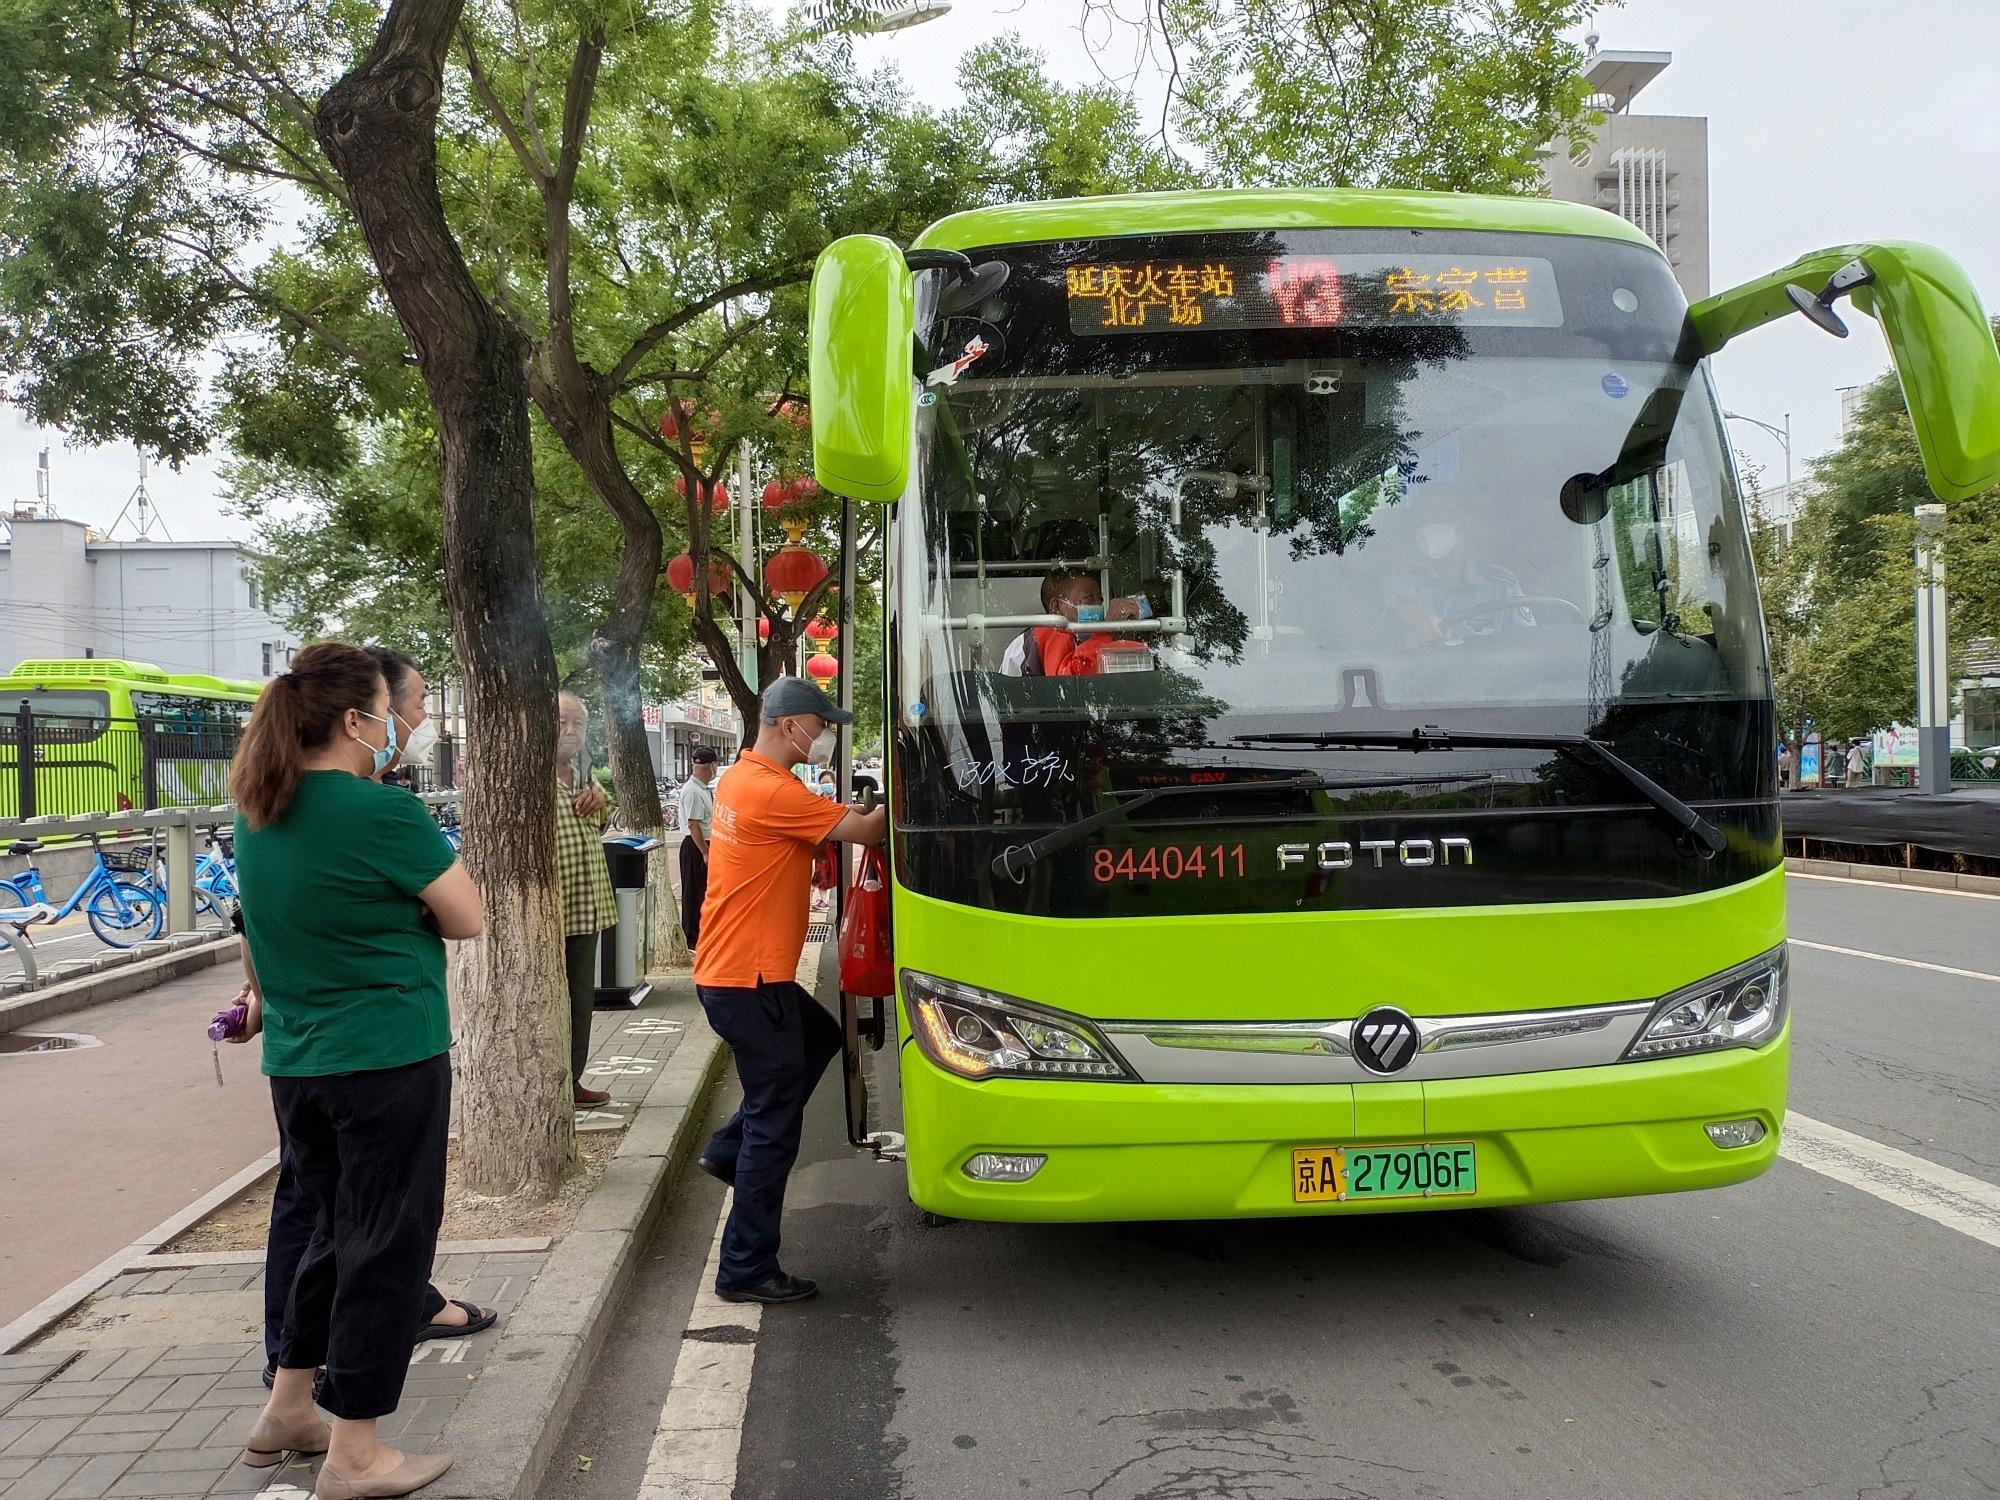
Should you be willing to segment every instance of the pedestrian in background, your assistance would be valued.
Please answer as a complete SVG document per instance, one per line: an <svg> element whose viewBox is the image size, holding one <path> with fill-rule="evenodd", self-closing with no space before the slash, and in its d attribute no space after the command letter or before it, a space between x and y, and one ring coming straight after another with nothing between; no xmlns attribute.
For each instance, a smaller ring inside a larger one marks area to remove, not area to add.
<svg viewBox="0 0 2000 1500"><path fill-rule="evenodd" d="M680 911L685 938L691 951L698 946L701 910L707 887L709 841L714 802L712 787L717 771L718 753L709 746L696 746L690 753L690 774L677 793L677 821L683 833L679 855L682 886Z"/></svg>
<svg viewBox="0 0 2000 1500"><path fill-rule="evenodd" d="M556 845L559 886L563 912L564 962L570 1005L570 1047L574 1105L591 1108L609 1101L609 1091L586 1088L581 1081L588 1063L601 933L616 922L616 909L601 837L608 813L608 799L579 772L589 727L589 710L578 695L567 691L559 694L556 803Z"/></svg>
<svg viewBox="0 0 2000 1500"><path fill-rule="evenodd" d="M1867 782L1868 768L1868 757L1862 741L1856 739L1848 748L1846 760L1846 783L1851 786L1863 785Z"/></svg>
<svg viewBox="0 0 2000 1500"><path fill-rule="evenodd" d="M785 1273L779 1263L780 1225L788 1177L799 1148L805 1106L823 1071L842 1046L840 1025L796 979L806 936L812 861L822 840L879 844L886 834L886 811L856 812L816 796L793 772L800 765L824 765L832 756L835 726L853 719L804 678L782 677L765 691L759 734L716 791L708 892L694 974L699 999L712 1026L732 1050L743 1093L741 1106L704 1148L697 1165L734 1188L734 1202L724 1233L715 1289L725 1301L787 1303L815 1295L816 1283Z"/></svg>
<svg viewBox="0 0 2000 1500"><path fill-rule="evenodd" d="M356 646L330 642L307 647L261 695L232 768L238 872L249 964L263 996L263 1072L269 1076L282 1150L316 1215L314 1233L293 1280L272 1394L246 1441L246 1464L274 1467L287 1451L326 1454L315 1487L319 1500L357 1500L406 1494L433 1481L453 1463L450 1455L406 1455L380 1441L375 1423L398 1407L443 1210L451 1045L443 940L477 937L484 927L480 893L417 801L372 780L393 763L399 743L388 687L376 662ZM334 1418L330 1428L314 1412L314 1372L325 1366L319 1403Z"/></svg>

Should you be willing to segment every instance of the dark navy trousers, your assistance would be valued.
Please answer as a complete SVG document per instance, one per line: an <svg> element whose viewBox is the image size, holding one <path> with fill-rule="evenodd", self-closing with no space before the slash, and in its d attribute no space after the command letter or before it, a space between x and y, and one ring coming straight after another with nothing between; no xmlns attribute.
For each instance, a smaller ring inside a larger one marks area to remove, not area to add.
<svg viewBox="0 0 2000 1500"><path fill-rule="evenodd" d="M716 1286L736 1291L762 1282L779 1271L780 1224L788 1177L798 1153L806 1104L829 1062L842 1051L841 1025L799 984L784 981L747 988L698 987L698 994L713 1030L731 1047L743 1092L742 1106L712 1138L703 1155L715 1162L734 1165L734 1203L724 1234Z"/></svg>

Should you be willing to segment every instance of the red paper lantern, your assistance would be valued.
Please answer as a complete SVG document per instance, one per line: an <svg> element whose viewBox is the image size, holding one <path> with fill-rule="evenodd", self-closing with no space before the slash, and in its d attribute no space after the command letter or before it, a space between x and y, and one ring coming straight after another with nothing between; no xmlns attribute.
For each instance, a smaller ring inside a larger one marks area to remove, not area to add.
<svg viewBox="0 0 2000 1500"><path fill-rule="evenodd" d="M694 596L694 565L691 555L684 551L670 560L663 571L669 586L692 605ZM728 565L722 558L712 557L710 561L710 593L719 596L727 594L731 586L731 577Z"/></svg>
<svg viewBox="0 0 2000 1500"><path fill-rule="evenodd" d="M699 481L699 492L707 495L712 511L718 515L728 510L730 498L728 489L724 484ZM687 483L685 475L676 476L674 484L676 493L684 499L687 494Z"/></svg>
<svg viewBox="0 0 2000 1500"><path fill-rule="evenodd" d="M764 575L767 588L775 595L783 599L789 608L796 611L806 595L826 577L829 571L826 563L802 545L788 544L779 549L766 566Z"/></svg>
<svg viewBox="0 0 2000 1500"><path fill-rule="evenodd" d="M805 672L821 685L829 684L838 677L840 669L839 659L827 651L810 656L805 664Z"/></svg>
<svg viewBox="0 0 2000 1500"><path fill-rule="evenodd" d="M800 477L790 482L789 489L790 498L795 501L808 501L819 496L821 490L816 480L809 475Z"/></svg>
<svg viewBox="0 0 2000 1500"><path fill-rule="evenodd" d="M838 637L839 629L834 622L823 617L818 617L806 625L803 634L819 649L829 648L832 641Z"/></svg>
<svg viewBox="0 0 2000 1500"><path fill-rule="evenodd" d="M758 636L761 644L768 644L771 633L771 623L768 617L760 615L758 619Z"/></svg>
<svg viewBox="0 0 2000 1500"><path fill-rule="evenodd" d="M762 504L769 509L778 509L791 502L789 488L785 482L772 479L762 490Z"/></svg>

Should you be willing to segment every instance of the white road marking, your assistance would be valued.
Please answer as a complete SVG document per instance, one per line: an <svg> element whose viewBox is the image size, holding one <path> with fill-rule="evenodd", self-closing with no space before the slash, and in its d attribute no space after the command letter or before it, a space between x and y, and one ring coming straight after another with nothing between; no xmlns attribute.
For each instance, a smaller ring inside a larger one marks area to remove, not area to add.
<svg viewBox="0 0 2000 1500"><path fill-rule="evenodd" d="M724 1193L712 1247L703 1270L665 1403L661 1411L636 1500L729 1500L733 1493L762 1310L760 1305L725 1303L713 1290L733 1194Z"/></svg>
<svg viewBox="0 0 2000 1500"><path fill-rule="evenodd" d="M1867 1138L1791 1112L1784 1123L1780 1152L1783 1158L1995 1247L2000 1249L2000 1187Z"/></svg>
<svg viewBox="0 0 2000 1500"><path fill-rule="evenodd" d="M1869 951L1791 938L1788 942L1793 946L1929 971L1991 983L2000 984L2000 975L1921 961Z"/></svg>
<svg viewBox="0 0 2000 1500"><path fill-rule="evenodd" d="M1787 881L1805 880L1865 886L1878 890L1884 889L1976 900L2000 901L2000 894L1917 885L1909 885L1893 882L1787 871Z"/></svg>

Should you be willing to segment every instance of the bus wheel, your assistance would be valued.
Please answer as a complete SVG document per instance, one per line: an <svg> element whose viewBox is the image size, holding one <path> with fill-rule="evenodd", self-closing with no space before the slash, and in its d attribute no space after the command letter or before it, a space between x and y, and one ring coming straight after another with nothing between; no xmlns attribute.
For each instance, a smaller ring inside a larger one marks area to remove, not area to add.
<svg viewBox="0 0 2000 1500"><path fill-rule="evenodd" d="M117 881L95 893L87 902L86 915L89 926L101 942L115 948L128 948L159 937L164 923L164 903L151 888L136 882Z"/></svg>

